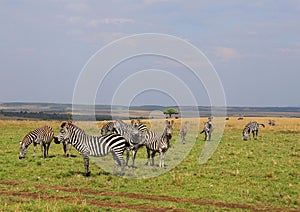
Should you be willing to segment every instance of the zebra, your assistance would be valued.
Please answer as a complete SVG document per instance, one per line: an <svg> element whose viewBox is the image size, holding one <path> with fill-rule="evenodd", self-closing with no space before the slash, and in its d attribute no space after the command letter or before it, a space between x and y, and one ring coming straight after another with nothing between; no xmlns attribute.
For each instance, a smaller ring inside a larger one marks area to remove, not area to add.
<svg viewBox="0 0 300 212"><path fill-rule="evenodd" d="M209 141L211 140L211 136L213 131L213 124L210 118L209 121L205 122L204 125L203 129L200 133L200 134L205 133L205 137L204 139L205 141Z"/></svg>
<svg viewBox="0 0 300 212"><path fill-rule="evenodd" d="M147 156L148 160L146 164L147 165L149 166L152 165L153 167L154 163L154 158L156 153L159 152L160 156L160 160L159 167L164 167L164 162L166 153L170 146L170 139L172 138L172 134L174 121L170 122L166 119L166 125L164 130L162 134L149 130L146 135L145 140L141 145L145 145L147 150ZM150 152L152 151L151 157L152 161L151 164L150 164Z"/></svg>
<svg viewBox="0 0 300 212"><path fill-rule="evenodd" d="M99 157L104 156L110 153L112 153L115 164L113 173L116 174L118 166L121 166L121 171L120 175L123 176L124 174L124 161L123 154L125 150L129 145L129 144L124 137L118 134L110 134L102 136L94 136L88 135L81 129L75 125L69 122L63 122L61 125L61 129L58 136L58 142L66 142L72 144L77 151L83 156L84 160L84 165L85 169L84 176L89 177L91 173L89 167L89 156L95 157Z"/></svg>
<svg viewBox="0 0 300 212"><path fill-rule="evenodd" d="M187 127L184 123L180 129L180 133L179 131L181 139L182 140L182 144L185 144L187 131Z"/></svg>
<svg viewBox="0 0 300 212"><path fill-rule="evenodd" d="M44 158L48 157L48 153L51 142L54 138L55 143L57 141L57 137L54 136L54 132L51 126L45 126L44 127L38 128L26 134L20 143L20 148L19 159L25 158L25 156L28 150L28 147L32 142L34 146L34 155L36 152L36 148L37 144L40 144L41 148L41 150L43 153L43 158Z"/></svg>
<svg viewBox="0 0 300 212"><path fill-rule="evenodd" d="M245 142L248 138L248 134L249 135L249 139L251 139L250 135L252 132L253 136L253 137L256 141L258 134L259 125L262 125L264 127L266 126L263 124L259 124L258 122L254 121L253 122L249 122L245 127L243 130L243 139Z"/></svg>
<svg viewBox="0 0 300 212"><path fill-rule="evenodd" d="M269 120L268 123L270 126L275 126L275 120Z"/></svg>
<svg viewBox="0 0 300 212"><path fill-rule="evenodd" d="M102 133L113 132L117 133L121 135L129 142L130 146L126 150L126 161L125 165L128 166L128 163L130 155L130 150L134 151L133 152L132 157L132 163L131 167L135 169L134 163L136 155L138 150L137 145L144 141L144 137L145 137L143 133L137 129L133 127L120 120L118 120L114 122L110 122L103 126L102 130L101 128L101 134L103 135Z"/></svg>

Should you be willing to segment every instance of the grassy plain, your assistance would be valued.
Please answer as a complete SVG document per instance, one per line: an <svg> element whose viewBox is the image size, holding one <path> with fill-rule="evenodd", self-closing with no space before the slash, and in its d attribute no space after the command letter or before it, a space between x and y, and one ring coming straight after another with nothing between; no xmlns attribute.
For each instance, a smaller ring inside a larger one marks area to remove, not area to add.
<svg viewBox="0 0 300 212"><path fill-rule="evenodd" d="M199 165L199 156L204 146L203 135L199 135L194 145L190 140L196 139L188 136L187 145L175 145L166 156L166 164L172 164L172 160L177 160L172 156L177 151L186 151L186 157L174 168L154 178L134 179L128 177L132 173L146 168L137 163L138 168L134 170L126 168L126 178L120 178L111 174L92 163L91 168L92 175L88 178L83 178L83 160L73 147L70 158L63 157L62 146L52 143L49 152L50 158L41 159L41 152L37 152L36 156L32 157L33 148L31 145L25 159L18 160L19 142L27 132L43 125L51 125L58 134L60 122L52 121L22 121L6 120L0 121L0 139L1 143L0 154L0 211L104 211L108 210L137 211L163 211L167 210L184 211L193 211L197 210L212 211L300 211L300 205L300 120L295 118L272 118L277 121L275 127L267 125L268 118L246 118L240 121L232 117L226 123L225 131L217 149L207 163ZM242 129L251 119L266 124L265 128L260 128L258 140L242 141ZM180 119L175 121L172 143L174 144L178 137ZM138 152L138 158L146 161L146 154L144 149ZM208 119L186 119L190 122L200 122L200 127ZM159 167L146 167L148 171L159 171ZM105 160L112 162L112 158L110 154ZM102 123L97 123L100 128Z"/></svg>

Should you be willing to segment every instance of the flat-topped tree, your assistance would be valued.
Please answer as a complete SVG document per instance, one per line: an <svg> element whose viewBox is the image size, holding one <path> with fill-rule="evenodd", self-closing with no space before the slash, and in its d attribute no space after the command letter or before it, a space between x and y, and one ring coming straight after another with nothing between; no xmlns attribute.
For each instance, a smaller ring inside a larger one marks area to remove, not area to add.
<svg viewBox="0 0 300 212"><path fill-rule="evenodd" d="M165 110L162 112L166 115L170 115L169 116L170 119L174 113L176 115L180 113L175 109L173 108L169 108Z"/></svg>

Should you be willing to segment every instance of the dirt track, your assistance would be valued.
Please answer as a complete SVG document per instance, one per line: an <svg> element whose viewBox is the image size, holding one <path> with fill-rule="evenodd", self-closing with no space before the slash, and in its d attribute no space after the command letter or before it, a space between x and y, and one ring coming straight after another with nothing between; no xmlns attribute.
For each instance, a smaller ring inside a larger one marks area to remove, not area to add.
<svg viewBox="0 0 300 212"><path fill-rule="evenodd" d="M201 199L189 198L178 198L166 196L153 196L141 194L126 193L107 191L97 191L89 189L67 188L66 187L54 186L35 185L33 186L39 190L35 192L25 191L0 191L0 196L17 196L26 199L30 199L51 200L67 202L75 204L81 204L84 202L89 205L91 205L103 208L109 208L133 210L142 211L164 211L168 210L177 211L184 211L180 209L175 209L171 207L158 207L150 206L147 204L137 204L117 203L108 199L106 200L101 200L88 196L83 196L86 195L104 196L119 197L124 197L132 199L155 201L155 202L160 201L178 203L187 203L196 205L201 206L211 206L219 208L238 209L256 211L298 211L293 209L283 208L276 208L252 205L239 204L235 203L227 203ZM2 181L0 184L7 185L17 185L22 184L22 182ZM54 190L58 192L57 195L46 194L40 191L44 191L47 190ZM66 195L69 193L76 193L80 194L76 198Z"/></svg>

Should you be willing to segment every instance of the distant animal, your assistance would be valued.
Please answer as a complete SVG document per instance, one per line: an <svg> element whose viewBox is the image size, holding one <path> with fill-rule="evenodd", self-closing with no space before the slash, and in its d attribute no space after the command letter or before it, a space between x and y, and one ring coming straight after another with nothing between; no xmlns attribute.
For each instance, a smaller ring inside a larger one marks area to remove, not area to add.
<svg viewBox="0 0 300 212"><path fill-rule="evenodd" d="M118 134L110 134L102 136L94 136L88 135L81 129L75 125L69 122L63 122L58 136L58 142L64 142L72 144L77 151L83 156L84 160L84 165L85 169L84 176L89 177L91 172L89 168L89 156L96 157L100 157L105 156L111 152L115 163L114 169L113 173L116 174L119 166L121 167L121 171L120 175L123 176L125 172L124 171L124 167L125 163L124 161L123 154L125 150L129 145L126 139L122 136Z"/></svg>
<svg viewBox="0 0 300 212"><path fill-rule="evenodd" d="M56 141L57 137L54 137L54 133L53 129L49 126L43 126L45 127L38 128L26 134L20 143L20 148L19 159L25 158L25 156L28 150L28 147L32 142L34 146L34 155L36 152L36 148L37 144L40 144L41 148L41 150L43 153L43 158L44 158L48 157L48 153L51 142L54 138Z"/></svg>
<svg viewBox="0 0 300 212"><path fill-rule="evenodd" d="M211 140L211 136L213 131L213 124L210 118L209 121L205 122L204 125L203 129L200 133L200 134L205 133L205 137L204 139L205 141L209 141Z"/></svg>
<svg viewBox="0 0 300 212"><path fill-rule="evenodd" d="M165 159L166 153L168 150L170 146L170 139L172 138L172 134L174 121L169 122L171 121L166 120L166 124L163 133L161 134L157 132L149 130L146 135L145 140L146 141L139 145L143 145L146 146L147 152L147 156L148 160L146 164L149 166L152 165L153 167L154 163L154 158L157 151L160 155L160 160L159 167L164 167L165 165ZM151 158L152 160L150 164L150 152L151 154Z"/></svg>
<svg viewBox="0 0 300 212"><path fill-rule="evenodd" d="M187 127L185 124L183 124L180 129L180 133L179 131L181 139L181 140L184 145L186 141Z"/></svg>
<svg viewBox="0 0 300 212"><path fill-rule="evenodd" d="M256 140L258 136L258 132L259 126L260 125L264 127L266 126L263 124L259 124L258 122L254 121L253 122L249 122L245 127L243 130L243 139L245 142L248 138L248 136L250 140L251 138L250 136L252 132L253 135L253 138Z"/></svg>
<svg viewBox="0 0 300 212"><path fill-rule="evenodd" d="M275 126L275 120L269 120L268 123L270 126Z"/></svg>

